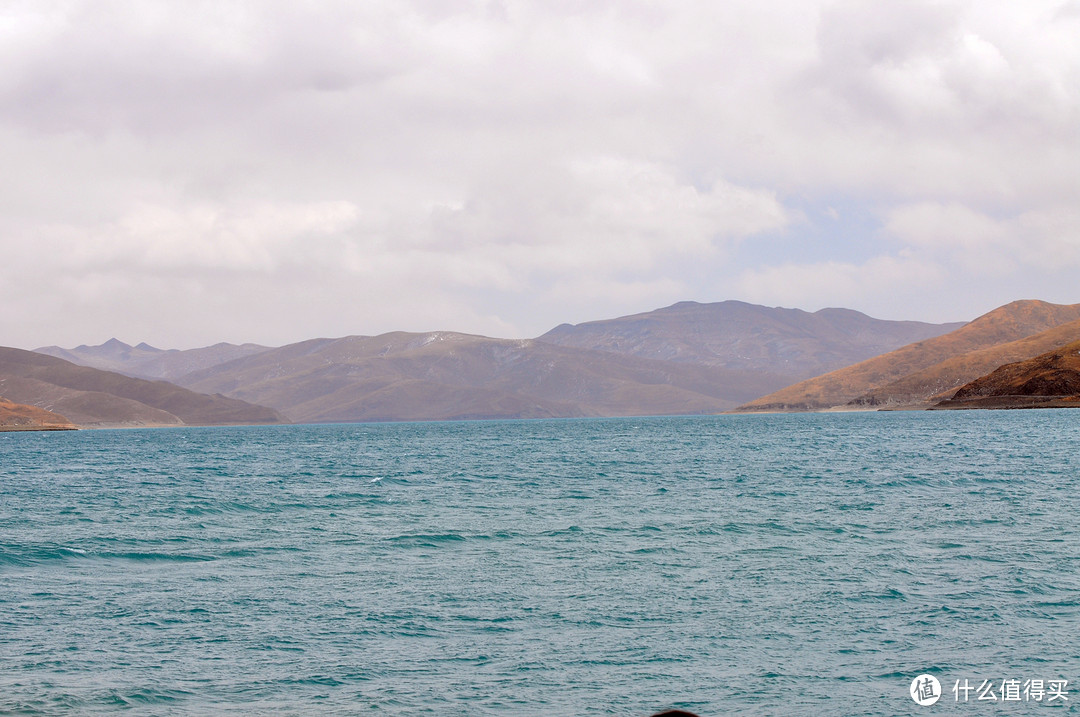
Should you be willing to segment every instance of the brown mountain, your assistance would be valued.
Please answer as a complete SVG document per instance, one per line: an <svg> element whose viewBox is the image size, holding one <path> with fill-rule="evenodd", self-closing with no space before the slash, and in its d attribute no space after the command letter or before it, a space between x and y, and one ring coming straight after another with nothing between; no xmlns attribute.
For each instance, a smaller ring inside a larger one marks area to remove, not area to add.
<svg viewBox="0 0 1080 717"><path fill-rule="evenodd" d="M733 370L764 372L783 378L776 388L888 352L910 343L945 334L964 325L878 320L852 310L831 308L811 313L795 309L773 308L734 301L712 303L681 302L662 309L619 318L573 325L564 324L539 337L538 341L670 361L715 366Z"/></svg>
<svg viewBox="0 0 1080 717"><path fill-rule="evenodd" d="M852 400L849 404L853 407L871 406L888 407L902 407L929 406L949 396L962 385L993 370L1002 364L1024 360L1061 346L1080 337L1080 319L1018 340L964 353L879 387Z"/></svg>
<svg viewBox="0 0 1080 717"><path fill-rule="evenodd" d="M0 397L0 431L39 430L69 430L77 427L63 416L38 407L19 404Z"/></svg>
<svg viewBox="0 0 1080 717"><path fill-rule="evenodd" d="M185 377L181 382L194 390L219 393L271 406L297 422L371 421L600 416L709 413L723 411L775 384L777 377L754 372L656 360L551 344L537 340L507 340L447 332L420 334L397 332L373 337L358 336L301 342L223 364Z"/></svg>
<svg viewBox="0 0 1080 717"><path fill-rule="evenodd" d="M73 364L64 360L29 351L0 346L0 395L14 402L32 405L60 413L78 425L89 426L122 425L209 425L279 423L285 421L275 410L224 397L203 395L162 381L149 381Z"/></svg>
<svg viewBox="0 0 1080 717"><path fill-rule="evenodd" d="M940 402L935 408L963 409L976 408L1080 407L1080 339L1066 345L1023 361L1006 364L960 388L952 398Z"/></svg>
<svg viewBox="0 0 1080 717"><path fill-rule="evenodd" d="M820 410L837 407L856 401L852 406L925 406L933 396L961 384L1002 363L1002 358L1019 347L1007 345L1080 319L1080 304L1058 305L1025 299L998 308L947 334L915 343L865 361L792 385L739 407L739 411L798 410Z"/></svg>
<svg viewBox="0 0 1080 717"><path fill-rule="evenodd" d="M66 349L56 346L38 348L34 351L66 360L76 364L151 380L164 380L172 382L187 374L233 360L266 351L268 347L248 343L240 345L221 343L202 348L186 350L162 350L143 343L133 347L114 338L98 346L81 345L73 349Z"/></svg>

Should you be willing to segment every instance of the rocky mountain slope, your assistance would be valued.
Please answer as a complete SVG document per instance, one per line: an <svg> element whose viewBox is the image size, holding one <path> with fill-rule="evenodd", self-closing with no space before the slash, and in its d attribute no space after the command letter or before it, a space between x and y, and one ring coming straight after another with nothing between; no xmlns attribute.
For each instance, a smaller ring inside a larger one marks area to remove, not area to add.
<svg viewBox="0 0 1080 717"><path fill-rule="evenodd" d="M274 407L296 422L427 420L485 418L519 418L709 413L723 411L758 394L781 378L762 373L649 359L551 344L537 340L505 340L448 332L420 334L398 332L372 337L358 336L302 342L224 364L184 377L183 383L194 390L219 393Z"/></svg>
<svg viewBox="0 0 1080 717"><path fill-rule="evenodd" d="M1018 340L963 353L879 387L850 401L848 405L854 407L906 407L929 406L948 397L964 384L1004 364L1024 360L1061 346L1080 337L1080 319Z"/></svg>
<svg viewBox="0 0 1080 717"><path fill-rule="evenodd" d="M1068 344L1026 360L1007 364L963 386L949 399L943 401L934 408L966 409L974 408L1080 407L1080 339Z"/></svg>
<svg viewBox="0 0 1080 717"><path fill-rule="evenodd" d="M64 360L20 349L0 347L0 396L13 402L35 406L59 413L81 426L191 425L258 424L285 422L275 410L220 396L203 395L162 381L149 381L73 364Z"/></svg>
<svg viewBox="0 0 1080 717"><path fill-rule="evenodd" d="M0 397L0 431L39 430L69 430L77 427L63 416L38 407L19 404Z"/></svg>
<svg viewBox="0 0 1080 717"><path fill-rule="evenodd" d="M1059 305L1025 299L1002 306L947 334L915 343L859 363L787 387L739 407L740 411L797 410L820 410L846 406L857 407L888 406L927 407L938 396L1015 357L1018 351L1031 350L1032 354L1045 349L1048 341L1060 342L1073 328L1066 325L1080 320L1080 304ZM1053 337L1022 344L1015 343L1062 326Z"/></svg>

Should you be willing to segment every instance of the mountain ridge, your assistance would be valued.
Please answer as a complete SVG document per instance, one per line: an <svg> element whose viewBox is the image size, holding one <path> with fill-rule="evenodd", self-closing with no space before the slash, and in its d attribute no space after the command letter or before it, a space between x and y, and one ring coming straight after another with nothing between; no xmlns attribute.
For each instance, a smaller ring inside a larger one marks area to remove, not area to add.
<svg viewBox="0 0 1080 717"><path fill-rule="evenodd" d="M144 379L174 381L185 374L245 356L254 355L270 348L256 344L234 344L223 342L200 348L183 350L173 349L158 349L144 342L131 346L113 337L98 346L80 345L71 350L56 346L47 346L34 349L35 352L63 359L73 363Z"/></svg>
<svg viewBox="0 0 1080 717"><path fill-rule="evenodd" d="M527 418L720 412L739 403L738 395L753 394L759 387L780 380L766 375L690 364L683 365L549 344L535 339L498 339L454 332L392 332L376 336L355 336L300 342L187 376L182 381L194 390L219 392L274 407L294 421L311 422L373 420L435 420L474 418Z"/></svg>

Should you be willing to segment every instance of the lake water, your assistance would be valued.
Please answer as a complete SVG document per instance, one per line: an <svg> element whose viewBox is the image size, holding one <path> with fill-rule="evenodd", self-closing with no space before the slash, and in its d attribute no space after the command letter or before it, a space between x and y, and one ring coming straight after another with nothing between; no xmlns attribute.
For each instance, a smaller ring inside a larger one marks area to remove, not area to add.
<svg viewBox="0 0 1080 717"><path fill-rule="evenodd" d="M676 707L707 715L872 715L1080 711L1080 410L884 413L173 429L0 434L0 714L133 714L641 715ZM925 672L940 679L939 704L922 708L908 695L912 679Z"/></svg>

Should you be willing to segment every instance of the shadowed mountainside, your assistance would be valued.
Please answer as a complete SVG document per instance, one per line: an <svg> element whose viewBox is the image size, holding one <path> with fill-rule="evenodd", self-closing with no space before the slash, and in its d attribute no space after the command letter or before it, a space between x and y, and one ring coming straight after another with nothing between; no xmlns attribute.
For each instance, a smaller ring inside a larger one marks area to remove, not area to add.
<svg viewBox="0 0 1080 717"><path fill-rule="evenodd" d="M821 374L898 348L907 344L941 335L961 327L964 323L934 324L910 321L890 321L875 319L854 310L831 308L812 313L795 309L772 308L735 301L713 303L681 302L668 307L640 314L573 325L563 324L537 338L541 342L632 355L650 359L702 364L743 371L760 371L786 377L785 384Z"/></svg>
<svg viewBox="0 0 1080 717"><path fill-rule="evenodd" d="M874 358L792 385L739 407L739 411L791 411L820 410L843 406L851 401L854 407L885 406L925 407L932 402L932 397L957 386L1006 361L1024 345L1009 345L1080 319L1080 304L1060 305L1026 299L1002 306L945 335L917 342ZM1034 339L1026 349L1036 352L1047 345ZM1072 329L1063 328L1060 337ZM1057 336L1047 340L1060 342Z"/></svg>
<svg viewBox="0 0 1080 717"><path fill-rule="evenodd" d="M1080 339L1066 345L1023 361L1007 364L961 387L952 398L942 401L933 408L946 409L996 408L1075 407L1080 407Z"/></svg>
<svg viewBox="0 0 1080 717"><path fill-rule="evenodd" d="M428 420L486 418L519 418L711 413L726 410L784 379L761 373L662 361L556 345L534 340L505 340L448 332L420 334L396 332L373 337L358 336L306 341L223 364L185 377L181 383L195 390L220 393L274 407L296 422Z"/></svg>
<svg viewBox="0 0 1080 717"><path fill-rule="evenodd" d="M56 346L37 348L35 352L57 357L76 364L145 379L173 381L187 374L236 359L266 351L268 347L251 344L236 345L227 343L219 343L212 346L187 350L163 350L141 343L133 347L114 338L98 346L81 345L73 349L66 349Z"/></svg>
<svg viewBox="0 0 1080 717"><path fill-rule="evenodd" d="M77 428L68 419L63 416L38 407L15 403L0 397L0 431L39 430L64 430Z"/></svg>
<svg viewBox="0 0 1080 717"><path fill-rule="evenodd" d="M275 410L220 396L203 395L162 381L149 381L73 364L64 360L29 351L0 346L0 396L17 403L32 405L60 413L78 425L91 426L118 425L210 425L280 423L285 421Z"/></svg>

